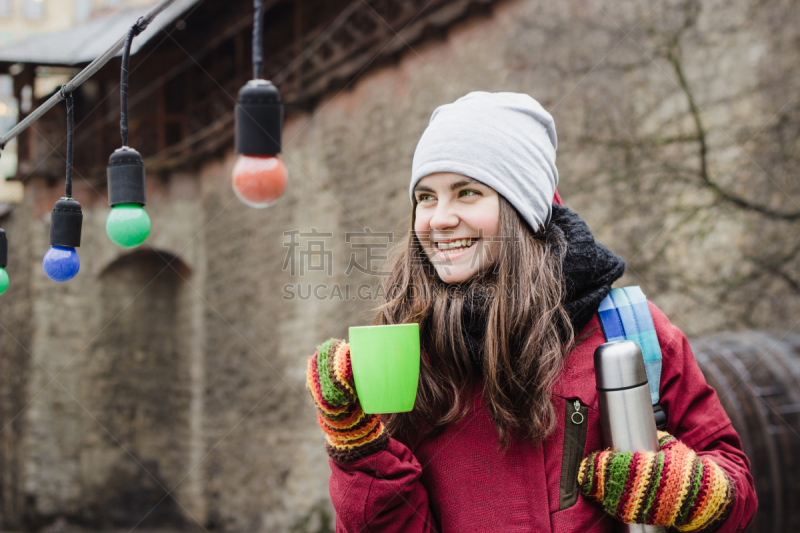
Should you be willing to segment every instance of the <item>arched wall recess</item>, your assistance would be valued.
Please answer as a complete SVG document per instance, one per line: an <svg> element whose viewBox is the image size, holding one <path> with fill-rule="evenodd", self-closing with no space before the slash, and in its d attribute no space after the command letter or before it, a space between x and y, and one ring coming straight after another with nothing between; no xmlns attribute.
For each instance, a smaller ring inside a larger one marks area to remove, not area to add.
<svg viewBox="0 0 800 533"><path fill-rule="evenodd" d="M162 266L167 269L172 269L182 277L188 279L192 274L194 270L187 261L177 254L167 250L147 249L130 251L116 255L104 262L101 262L95 270L100 278L122 266L140 263L161 262Z"/></svg>
<svg viewBox="0 0 800 533"><path fill-rule="evenodd" d="M90 346L81 399L99 423L87 426L83 455L93 464L91 477L83 479L85 513L98 525L133 528L149 509L157 509L147 517L148 527L163 527L182 524L187 518L170 497L156 505L166 494L164 487L175 487L189 469L192 389L191 362L191 336L195 333L191 319L194 292L186 282L193 271L183 260L168 252L145 249L123 254L105 265L97 278L99 301L98 311L101 323L106 325Z"/></svg>

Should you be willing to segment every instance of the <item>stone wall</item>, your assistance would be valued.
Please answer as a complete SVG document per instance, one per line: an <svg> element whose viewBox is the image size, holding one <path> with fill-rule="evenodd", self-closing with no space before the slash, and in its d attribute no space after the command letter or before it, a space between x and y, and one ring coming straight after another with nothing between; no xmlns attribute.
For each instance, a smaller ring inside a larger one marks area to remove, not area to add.
<svg viewBox="0 0 800 533"><path fill-rule="evenodd" d="M154 230L142 253L123 257L102 234L107 207L92 205L85 211L82 273L69 285L55 285L44 277L39 263L46 248L47 219L31 197L4 223L10 237L12 285L0 310L3 376L3 494L4 516L12 525L45 523L58 515L93 525L127 524L167 490L175 489L147 518L153 523L194 522L227 531L333 531L324 440L304 388L306 358L326 337L346 337L348 326L370 324L376 300L358 286L374 287L380 277L354 269L347 275L352 256L364 267L365 250L345 241L346 232L391 232L395 243L404 241L411 217L407 189L413 151L433 109L473 90L527 92L554 115L559 135L560 190L568 206L584 216L599 240L628 260L628 273L619 285L636 283L691 337L727 329L759 328L797 331L800 312L798 269L800 189L794 170L798 157L797 29L784 22L797 19L797 6L758 0L675 2L548 2L521 0L498 3L491 16L473 18L452 28L447 37L410 49L397 64L371 70L343 91L330 94L309 114L290 113L284 131L284 155L291 179L284 199L264 211L244 207L232 194L229 177L236 157L232 154L159 182L149 208ZM323 241L329 263L303 263L302 251L314 250L312 241ZM314 229L332 236L300 237L293 253L287 231L309 233Z"/></svg>

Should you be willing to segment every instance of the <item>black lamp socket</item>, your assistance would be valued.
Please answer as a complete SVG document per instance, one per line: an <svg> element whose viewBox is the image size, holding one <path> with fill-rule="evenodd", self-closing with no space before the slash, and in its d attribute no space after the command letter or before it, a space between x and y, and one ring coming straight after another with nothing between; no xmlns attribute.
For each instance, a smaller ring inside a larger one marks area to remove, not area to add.
<svg viewBox="0 0 800 533"><path fill-rule="evenodd" d="M129 147L123 147L114 151L110 156L107 171L109 205L112 206L128 203L146 205L145 169L142 158L139 152Z"/></svg>
<svg viewBox="0 0 800 533"><path fill-rule="evenodd" d="M7 266L8 248L7 236L5 231L0 227L0 267L4 268Z"/></svg>
<svg viewBox="0 0 800 533"><path fill-rule="evenodd" d="M266 80L251 80L240 90L236 110L236 153L255 156L273 156L281 152L281 137L283 122L283 108L278 89L270 82Z"/></svg>
<svg viewBox="0 0 800 533"><path fill-rule="evenodd" d="M80 204L74 198L62 198L56 202L51 215L50 238L50 242L51 246L59 246L71 248L80 247L82 220L82 213Z"/></svg>

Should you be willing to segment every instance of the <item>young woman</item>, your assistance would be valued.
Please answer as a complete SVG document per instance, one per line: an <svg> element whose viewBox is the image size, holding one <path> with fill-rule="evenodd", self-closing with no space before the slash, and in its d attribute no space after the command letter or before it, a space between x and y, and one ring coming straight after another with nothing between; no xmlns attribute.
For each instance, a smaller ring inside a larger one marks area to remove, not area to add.
<svg viewBox="0 0 800 533"><path fill-rule="evenodd" d="M739 438L713 390L706 383L683 333L649 303L663 357L659 401L667 415L667 431L659 434L662 452L634 454L604 452L594 379L593 352L605 340L597 315L598 305L624 271L624 261L595 241L583 220L562 205L557 193L556 134L553 119L535 100L524 94L477 92L435 110L414 154L411 184L412 228L385 284L385 298L374 324L419 323L422 357L417 399L413 412L379 416L363 414L354 388L347 344L334 338L322 344L309 360L308 385L326 435L332 473L329 487L336 514L337 532L583 532L612 532L615 520L671 526L683 532L744 532L753 518L757 504L749 468Z"/></svg>

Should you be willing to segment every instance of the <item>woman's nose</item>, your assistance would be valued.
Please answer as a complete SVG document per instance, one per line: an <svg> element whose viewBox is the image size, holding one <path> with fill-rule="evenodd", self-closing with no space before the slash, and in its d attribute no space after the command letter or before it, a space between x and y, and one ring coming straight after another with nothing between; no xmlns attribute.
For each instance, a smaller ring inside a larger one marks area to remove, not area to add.
<svg viewBox="0 0 800 533"><path fill-rule="evenodd" d="M434 214L430 221L430 225L432 229L439 229L439 230L456 226L459 221L458 217L449 203L441 202L438 205Z"/></svg>

